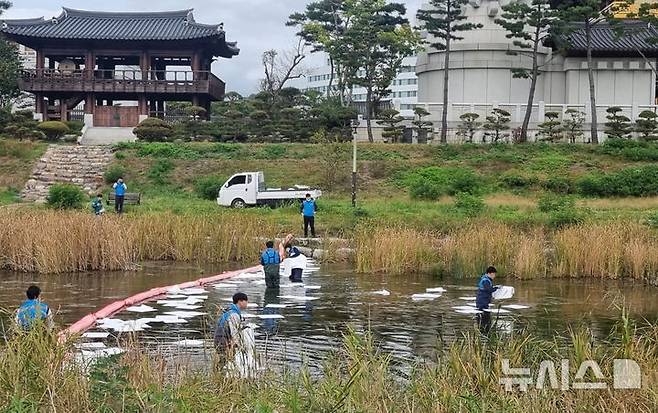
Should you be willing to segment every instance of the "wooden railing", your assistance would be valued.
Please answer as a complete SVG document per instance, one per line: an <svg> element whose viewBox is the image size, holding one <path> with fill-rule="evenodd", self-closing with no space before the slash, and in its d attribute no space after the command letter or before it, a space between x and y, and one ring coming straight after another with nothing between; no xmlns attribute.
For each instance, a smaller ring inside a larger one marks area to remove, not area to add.
<svg viewBox="0 0 658 413"><path fill-rule="evenodd" d="M220 99L224 96L225 83L209 71L173 71L151 70L147 71L135 70L97 70L91 71L83 70L31 69L22 71L21 82L21 88L26 91L34 93L39 93L56 91L61 92L94 92L117 93L191 94L208 94L216 99Z"/></svg>

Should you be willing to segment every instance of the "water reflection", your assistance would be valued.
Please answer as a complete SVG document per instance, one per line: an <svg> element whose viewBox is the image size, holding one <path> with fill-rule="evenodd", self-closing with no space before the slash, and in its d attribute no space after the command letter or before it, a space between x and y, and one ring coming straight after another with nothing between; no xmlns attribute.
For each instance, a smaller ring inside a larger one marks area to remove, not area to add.
<svg viewBox="0 0 658 413"><path fill-rule="evenodd" d="M208 298L199 311L206 314L179 324L152 324L152 328L138 333L140 343L170 357L187 356L203 366L210 358L213 346L198 348L182 348L177 342L184 339L204 339L211 344L212 331L217 315L229 304L231 295L237 291L244 291L257 306L248 310L251 315L247 322L255 324L258 349L268 362L283 365L298 365L305 361L312 367L319 367L326 354L337 346L349 325L357 331L371 330L384 350L391 353L396 364L403 365L420 357L432 358L438 342L449 342L475 327L473 315L457 313L453 307L468 304L463 298L475 295L476 280L439 280L427 275L388 276L372 275L355 275L347 266L329 266L305 278L306 285L316 285L319 289L289 287L267 291L261 281L247 279L223 284L221 288L207 287ZM549 280L500 280L503 284L515 286L516 296L507 303L525 304L531 307L493 316L494 328L504 331L527 328L542 336L566 335L570 326L585 325L592 329L595 337L605 337L610 331L620 314L613 304L625 302L634 318L658 319L658 303L654 298L654 287L618 281ZM34 281L41 286L44 298L56 311L59 324L68 324L114 300L155 287L198 278L201 272L197 266L173 264L148 264L141 271L134 273L115 273L41 277L19 274L2 274L0 301L3 308L14 308L22 299L25 288ZM411 301L411 295L436 287L444 287L447 291L439 298L426 301ZM123 312L118 318L135 319L146 315ZM149 303L161 313L171 310L154 303ZM390 291L390 297L372 293L383 289ZM258 318L257 315L280 315L285 318ZM122 333L117 339L122 343L128 335ZM302 297L318 298L309 302Z"/></svg>

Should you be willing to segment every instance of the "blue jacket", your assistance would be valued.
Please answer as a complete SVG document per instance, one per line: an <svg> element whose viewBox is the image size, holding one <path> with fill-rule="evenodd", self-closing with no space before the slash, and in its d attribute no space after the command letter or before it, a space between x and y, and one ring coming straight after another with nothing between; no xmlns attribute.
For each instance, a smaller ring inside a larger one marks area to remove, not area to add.
<svg viewBox="0 0 658 413"><path fill-rule="evenodd" d="M279 253L272 248L268 248L262 253L261 258L261 265L268 265L272 264L277 265L281 263L281 259Z"/></svg>
<svg viewBox="0 0 658 413"><path fill-rule="evenodd" d="M476 299L476 307L481 310L488 308L488 307L492 300L492 296L493 292L497 290L497 287L494 288L493 281L487 274L483 274L478 283L478 291Z"/></svg>
<svg viewBox="0 0 658 413"><path fill-rule="evenodd" d="M16 319L18 323L23 329L28 330L35 320L46 320L49 312L49 308L47 304L43 303L36 299L32 300L28 299L23 302L19 308L17 314Z"/></svg>
<svg viewBox="0 0 658 413"><path fill-rule="evenodd" d="M97 215L103 210L103 206L102 201L101 199L95 198L91 205L93 210Z"/></svg>
<svg viewBox="0 0 658 413"><path fill-rule="evenodd" d="M239 308L236 304L231 304L231 305L228 310L229 311L224 312L223 314L218 321L217 326L219 328L223 329L226 322L228 320L232 313L236 313L241 316L241 312Z"/></svg>
<svg viewBox="0 0 658 413"><path fill-rule="evenodd" d="M301 211L305 217L314 217L317 210L317 205L314 199L309 199L311 200L304 200L302 203L301 207Z"/></svg>
<svg viewBox="0 0 658 413"><path fill-rule="evenodd" d="M127 188L126 184L124 183L118 184L120 183L116 183L112 186L115 190L115 195L118 196L124 196Z"/></svg>

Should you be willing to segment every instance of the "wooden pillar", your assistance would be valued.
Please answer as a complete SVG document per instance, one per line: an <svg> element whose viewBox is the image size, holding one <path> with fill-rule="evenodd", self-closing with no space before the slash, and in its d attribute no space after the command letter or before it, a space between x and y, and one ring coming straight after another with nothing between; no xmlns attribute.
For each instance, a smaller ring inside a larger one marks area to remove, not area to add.
<svg viewBox="0 0 658 413"><path fill-rule="evenodd" d="M55 68L55 60L51 57L49 58L48 59L48 67L50 70L54 70Z"/></svg>
<svg viewBox="0 0 658 413"><path fill-rule="evenodd" d="M138 98L139 115L143 116L147 116L149 115L148 104L145 94L140 94Z"/></svg>
<svg viewBox="0 0 658 413"><path fill-rule="evenodd" d="M62 98L59 99L60 115L60 120L65 123L68 119L68 106L66 100Z"/></svg>
<svg viewBox="0 0 658 413"><path fill-rule="evenodd" d="M95 57L93 51L89 50L86 52L85 59L85 78L90 79L94 78L95 62Z"/></svg>
<svg viewBox="0 0 658 413"><path fill-rule="evenodd" d="M142 51L141 55L140 56L140 62L141 78L142 80L146 80L149 78L148 73L150 69L150 64L151 60L148 51Z"/></svg>
<svg viewBox="0 0 658 413"><path fill-rule="evenodd" d="M150 106L150 112L152 112L148 115L151 116L157 117L157 110L156 101L155 99L151 99L149 104Z"/></svg>
<svg viewBox="0 0 658 413"><path fill-rule="evenodd" d="M36 65L37 75L43 74L43 70L45 66L45 57L44 53L41 49L37 49L36 52Z"/></svg>
<svg viewBox="0 0 658 413"><path fill-rule="evenodd" d="M194 80L198 80L200 78L199 74L200 75L199 71L201 70L201 57L199 52L195 51L192 56L191 59L191 69L193 73L193 78Z"/></svg>

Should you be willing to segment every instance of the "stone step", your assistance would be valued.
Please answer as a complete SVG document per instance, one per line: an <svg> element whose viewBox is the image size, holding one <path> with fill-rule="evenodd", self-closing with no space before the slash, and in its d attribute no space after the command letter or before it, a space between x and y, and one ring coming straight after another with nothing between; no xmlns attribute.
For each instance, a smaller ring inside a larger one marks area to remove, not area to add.
<svg viewBox="0 0 658 413"><path fill-rule="evenodd" d="M50 145L42 158L37 162L30 179L21 193L22 200L36 202L45 202L50 186L59 183L70 183L78 186L86 192L94 192L103 185L103 174L107 166L113 160L113 154L111 148L104 146L74 146Z"/></svg>

